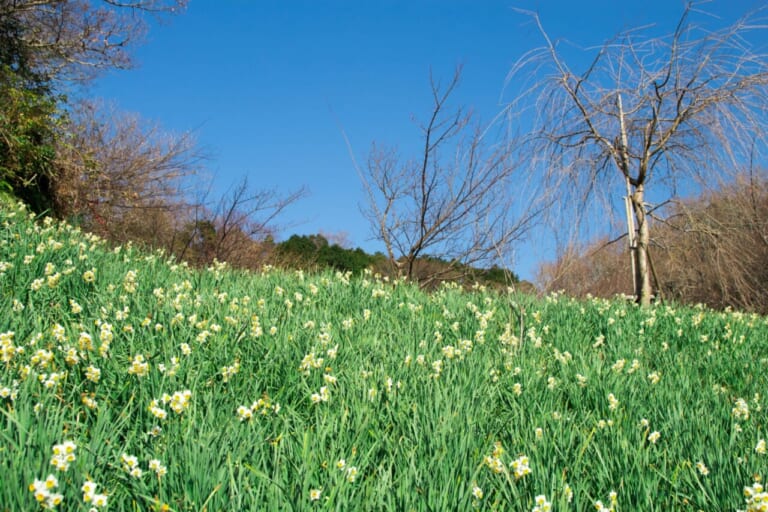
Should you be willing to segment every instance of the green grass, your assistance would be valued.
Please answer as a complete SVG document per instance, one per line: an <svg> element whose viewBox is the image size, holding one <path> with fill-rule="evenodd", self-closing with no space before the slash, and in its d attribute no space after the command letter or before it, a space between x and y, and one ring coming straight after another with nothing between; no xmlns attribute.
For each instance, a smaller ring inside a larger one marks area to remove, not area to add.
<svg viewBox="0 0 768 512"><path fill-rule="evenodd" d="M542 494L555 510L594 510L599 500L607 510L643 511L748 509L743 489L768 474L768 458L758 444L767 437L765 392L768 360L768 322L762 317L664 305L645 310L623 301L577 301L555 295L543 299L478 290L468 293L448 286L428 296L409 284L331 274L308 275L270 270L256 276L218 266L198 272L170 262L168 257L124 247L114 250L92 236L58 223L35 223L22 209L0 209L0 481L0 511L40 509L28 486L53 474L59 483L45 492L61 494L60 510L90 510L81 487L91 480L108 500L107 510L512 510L531 511ZM53 447L66 441L75 443L74 459L65 471L52 466ZM142 477L130 476L121 455L136 456ZM512 462L526 456L530 472L517 478ZM187 390L190 394L186 404L166 400ZM162 477L149 467L151 459L166 469ZM240 407L252 410L252 418L241 420Z"/></svg>

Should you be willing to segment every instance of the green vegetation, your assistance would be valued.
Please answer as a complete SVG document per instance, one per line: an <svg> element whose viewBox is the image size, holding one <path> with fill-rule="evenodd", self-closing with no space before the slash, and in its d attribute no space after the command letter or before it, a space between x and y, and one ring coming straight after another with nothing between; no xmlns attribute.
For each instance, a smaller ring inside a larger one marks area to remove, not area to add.
<svg viewBox="0 0 768 512"><path fill-rule="evenodd" d="M98 510L105 499L110 510L525 510L608 510L757 510L762 490L754 479L768 475L765 389L768 360L761 351L768 331L765 317L667 306L640 308L626 301L576 300L554 295L543 300L447 285L428 295L409 283L338 273L286 273L268 269L258 275L230 270L220 263L199 271L126 246L111 249L95 237L49 219L35 225L23 209L0 210L0 422L0 510L34 510L36 498L58 510Z"/></svg>
<svg viewBox="0 0 768 512"><path fill-rule="evenodd" d="M0 195L22 199L37 211L43 211L51 206L50 180L52 176L55 156L55 140L58 121L58 97L54 94L49 79L42 73L33 69L29 50L19 42L19 34L23 32L22 24L10 17L0 16Z"/></svg>
<svg viewBox="0 0 768 512"><path fill-rule="evenodd" d="M383 255L369 255L360 248L352 249L346 249L337 244L331 244L323 235L293 235L287 240L277 245L277 253L279 258L284 259L296 258L297 262L307 266L315 265L321 268L327 268L344 272L349 271L355 274L359 274L374 264L384 260Z"/></svg>
<svg viewBox="0 0 768 512"><path fill-rule="evenodd" d="M349 249L330 242L321 234L314 235L294 235L275 246L275 259L285 266L296 268L310 268L316 270L334 270L359 275L371 269L375 269L385 275L391 270L383 253L369 254L360 248ZM495 265L488 269L476 268L436 257L424 255L415 259L414 266L417 270L413 277L415 279L426 276L432 278L432 286L436 286L445 281L466 282L470 278L479 283L490 286L505 287L519 282L518 275ZM419 272L425 275L420 277Z"/></svg>

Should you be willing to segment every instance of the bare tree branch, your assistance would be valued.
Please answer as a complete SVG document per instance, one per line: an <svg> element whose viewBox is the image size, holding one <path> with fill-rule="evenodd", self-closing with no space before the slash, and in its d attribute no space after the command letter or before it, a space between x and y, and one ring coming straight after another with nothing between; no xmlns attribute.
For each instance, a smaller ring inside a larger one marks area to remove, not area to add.
<svg viewBox="0 0 768 512"><path fill-rule="evenodd" d="M627 222L637 230L629 236L635 273L634 296L647 305L653 292L648 248L651 240L647 194L651 194L656 202L673 197L681 187L691 192L708 188L715 189L730 181L755 148L762 153L766 148L766 107L768 103L768 61L747 44L749 32L764 25L763 10L753 11L726 28L707 32L691 22L699 4L692 2L686 6L671 36L650 37L638 30L622 33L598 49L584 73L573 73L535 13L529 13L544 39L544 46L523 56L511 70L508 83L521 82L520 93L509 105L508 114L518 119L528 104L537 110L534 129L521 145L530 158L529 171L540 177L548 190L558 190L566 225L576 229L618 207L617 200L624 191L631 207Z"/></svg>
<svg viewBox="0 0 768 512"><path fill-rule="evenodd" d="M75 106L62 129L57 150L57 171L53 184L57 215L69 218L77 218L95 231L116 240L137 239L152 240L157 238L143 227L146 220L164 213L169 224L184 216L183 212L187 208L186 191L204 158L190 133L178 135L164 133L156 126L143 121L137 116L119 112L98 102L84 102ZM171 225L164 229L177 229Z"/></svg>
<svg viewBox="0 0 768 512"><path fill-rule="evenodd" d="M90 80L102 69L131 67L132 61L129 52L131 46L141 41L146 31L146 23L142 13L149 13L155 17L165 13L175 14L185 8L188 0L141 0L127 1L105 0L3 0L0 4L0 21L11 20L25 29L19 34L22 43L28 49L30 64L38 72L53 80L62 81L84 82Z"/></svg>
<svg viewBox="0 0 768 512"><path fill-rule="evenodd" d="M358 170L369 201L364 213L371 223L377 239L384 243L393 271L426 284L440 278L439 274L419 275L417 261L427 255L447 260L454 274L455 268L489 264L500 250L506 255L512 254L513 244L523 237L542 210L541 203L524 204L527 198L520 192L527 186L518 173L519 165L509 144L491 143L488 131L473 125L471 116L461 108L450 110L448 102L459 83L461 68L457 68L450 82L444 88L430 76L432 109L421 129L423 150L416 161L402 161L394 150L382 150L374 144L365 170Z"/></svg>

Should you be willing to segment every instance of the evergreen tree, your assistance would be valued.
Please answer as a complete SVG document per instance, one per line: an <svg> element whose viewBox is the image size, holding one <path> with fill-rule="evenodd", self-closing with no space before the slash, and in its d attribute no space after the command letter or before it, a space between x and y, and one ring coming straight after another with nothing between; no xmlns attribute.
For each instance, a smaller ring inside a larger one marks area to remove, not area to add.
<svg viewBox="0 0 768 512"><path fill-rule="evenodd" d="M0 11L0 193L21 199L30 205L33 210L38 212L51 208L50 185L55 159L55 131L57 115L57 99L52 91L51 83L47 76L32 66L28 48L22 43L24 29L20 21L9 14Z"/></svg>

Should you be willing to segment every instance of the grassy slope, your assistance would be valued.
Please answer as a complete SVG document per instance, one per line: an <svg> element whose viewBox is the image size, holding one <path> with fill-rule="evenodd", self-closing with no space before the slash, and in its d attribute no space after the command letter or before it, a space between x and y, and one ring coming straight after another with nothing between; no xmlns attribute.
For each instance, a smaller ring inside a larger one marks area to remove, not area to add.
<svg viewBox="0 0 768 512"><path fill-rule="evenodd" d="M767 326L764 318L662 306L645 311L623 302L576 302L559 296L543 300L446 289L428 296L411 286L327 274L306 276L275 271L256 276L216 269L195 272L129 248L111 251L98 241L67 226L34 224L21 211L0 210L0 333L3 361L0 377L0 397L0 510L32 510L36 505L28 484L52 474L58 477L63 510L87 510L80 487L89 478L108 496L110 510L272 510L532 510L537 495L545 495L557 510L593 510L598 499L610 509L609 492L617 491L617 510L720 510L746 508L742 491L756 476L766 476L768 456L756 452L759 440L767 437L765 407ZM76 459L65 472L51 466L53 446L68 439L77 444ZM178 415L161 396L190 390L189 405ZM133 479L122 466L121 454L136 455L144 476ZM516 479L511 462L527 456L531 473ZM236 410L259 400L252 419L241 421ZM155 458L168 469L161 479L147 466ZM739 397L746 401L749 418L733 413ZM102 371L98 384L87 379L89 365ZM517 340L519 311L524 310L525 335ZM168 414L162 421L149 409L153 402ZM112 325L112 341L103 347L106 323ZM84 272L95 269L95 282L85 282ZM145 374L136 358L139 354L149 363ZM657 430L661 437L652 444L648 435ZM708 466L707 476L696 467L697 461ZM313 490L321 490L320 500L311 500ZM225 379L224 367L238 371ZM97 400L95 410L83 398Z"/></svg>

